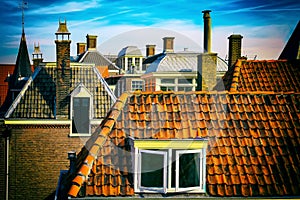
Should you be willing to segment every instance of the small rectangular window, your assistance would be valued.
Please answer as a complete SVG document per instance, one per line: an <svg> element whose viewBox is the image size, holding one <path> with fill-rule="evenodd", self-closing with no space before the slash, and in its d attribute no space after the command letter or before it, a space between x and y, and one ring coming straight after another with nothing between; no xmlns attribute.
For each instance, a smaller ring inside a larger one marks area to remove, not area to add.
<svg viewBox="0 0 300 200"><path fill-rule="evenodd" d="M144 85L145 85L143 80L132 80L131 85L131 90L134 91L143 91L144 89Z"/></svg>
<svg viewBox="0 0 300 200"><path fill-rule="evenodd" d="M75 133L89 133L90 125L90 98L78 97L74 97L73 100L73 108L72 127L72 132Z"/></svg>

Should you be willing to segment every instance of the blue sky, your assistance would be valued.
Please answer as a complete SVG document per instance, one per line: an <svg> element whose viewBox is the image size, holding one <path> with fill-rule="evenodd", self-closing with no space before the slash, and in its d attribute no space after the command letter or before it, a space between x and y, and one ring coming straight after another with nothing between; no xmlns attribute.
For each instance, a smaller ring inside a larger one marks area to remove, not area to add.
<svg viewBox="0 0 300 200"><path fill-rule="evenodd" d="M199 0L195 1L181 0L162 0L85 0L80 1L70 0L66 1L56 0L47 1L33 0L28 0L28 7L25 11L25 30L30 57L33 50L34 43L39 43L45 61L55 61L55 33L58 27L58 21L66 19L71 36L72 43L71 54L76 55L76 42L85 42L87 34L98 35L98 50L104 54L116 54L125 46L134 45L138 46L144 54L146 44L156 44L158 54L162 49L162 37L169 36L175 36L175 50L179 51L186 47L190 50L202 52L203 43L203 25L202 10L212 10L211 14L213 31L212 42L212 50L217 53L221 58L225 58L228 53L228 36L233 33L243 35L242 54L247 55L251 60L255 55L259 59L277 59L293 30L300 19L300 2L295 0L262 0L258 1L230 0L213 0L209 1ZM0 9L1 42L0 63L15 63L22 29L22 11L18 8L21 1L17 0L3 0Z"/></svg>

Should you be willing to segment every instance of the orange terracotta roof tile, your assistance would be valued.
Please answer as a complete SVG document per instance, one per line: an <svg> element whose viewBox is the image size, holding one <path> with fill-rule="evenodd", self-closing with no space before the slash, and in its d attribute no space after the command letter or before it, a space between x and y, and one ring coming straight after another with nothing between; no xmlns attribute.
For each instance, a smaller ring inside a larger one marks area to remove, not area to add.
<svg viewBox="0 0 300 200"><path fill-rule="evenodd" d="M286 92L291 91L300 92L300 78L299 61L275 60L254 60L239 60L236 64L227 71L223 78L222 84L220 83L217 85L224 85L226 90L233 92L238 91L242 92L245 91L263 91Z"/></svg>
<svg viewBox="0 0 300 200"><path fill-rule="evenodd" d="M214 196L257 196L300 195L300 172L299 168L300 160L300 116L299 118L300 93L286 93L242 92L209 93L205 92L183 93L161 92L149 93L137 92L135 93L126 93L120 97L110 113L88 142L91 148L88 154L80 154L85 158L78 158L82 160L78 173L88 177L85 181L87 186L86 193L91 196L129 196L134 194L133 187L133 181L131 177L132 159L127 138L160 139L174 139L204 137L208 139L208 146L206 154L206 174L207 194ZM74 177L73 184L69 192L69 196L75 196L79 178ZM248 62L249 67L262 67L267 63ZM274 60L269 65L277 69ZM257 77L268 78L261 72ZM90 174L85 174L90 170Z"/></svg>

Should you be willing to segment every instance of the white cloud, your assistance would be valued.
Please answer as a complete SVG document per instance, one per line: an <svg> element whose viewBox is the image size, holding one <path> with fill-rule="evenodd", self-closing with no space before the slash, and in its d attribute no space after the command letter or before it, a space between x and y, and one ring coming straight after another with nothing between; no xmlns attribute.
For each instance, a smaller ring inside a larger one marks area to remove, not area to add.
<svg viewBox="0 0 300 200"><path fill-rule="evenodd" d="M83 2L72 1L61 4L54 4L47 7L43 7L35 10L29 11L28 14L57 14L74 12L83 11L88 9L97 7L101 6L98 1L94 0L92 1L81 1Z"/></svg>

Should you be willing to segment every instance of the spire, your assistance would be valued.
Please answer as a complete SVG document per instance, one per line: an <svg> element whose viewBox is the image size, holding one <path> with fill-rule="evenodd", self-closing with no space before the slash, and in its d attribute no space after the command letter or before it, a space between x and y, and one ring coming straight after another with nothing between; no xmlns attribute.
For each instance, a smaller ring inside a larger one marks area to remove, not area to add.
<svg viewBox="0 0 300 200"><path fill-rule="evenodd" d="M27 8L27 2L26 4L23 0L22 3L20 6L20 7L22 10L22 32L21 39L19 47L18 55L17 56L15 68L13 74L11 78L12 78L10 82L12 87L17 87L19 78L29 77L32 74L30 62L27 45L26 40L26 38L24 28L24 9Z"/></svg>
<svg viewBox="0 0 300 200"><path fill-rule="evenodd" d="M22 9L22 33L24 33L24 20L25 22L24 17L24 12L25 8L28 8L28 3L27 2L23 2L25 1L23 0L22 1L21 3L20 1L19 8Z"/></svg>

